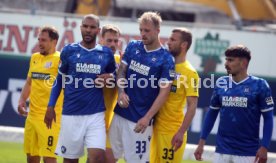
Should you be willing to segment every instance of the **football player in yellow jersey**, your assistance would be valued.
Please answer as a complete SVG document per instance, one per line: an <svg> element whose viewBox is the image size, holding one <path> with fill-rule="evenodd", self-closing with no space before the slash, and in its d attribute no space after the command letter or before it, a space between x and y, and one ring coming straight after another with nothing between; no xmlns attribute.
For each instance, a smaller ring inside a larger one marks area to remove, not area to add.
<svg viewBox="0 0 276 163"><path fill-rule="evenodd" d="M172 85L169 97L163 107L159 111L155 118L153 136L151 140L150 157L150 163L180 163L182 160L186 143L187 137L187 130L189 127L194 116L196 110L198 98L198 87L199 77L196 71L189 62L186 58L187 52L191 45L192 41L192 34L188 29L184 28L174 28L168 42L169 50L175 59L175 72L176 70L175 78ZM187 110L184 116L184 108L187 102Z"/></svg>
<svg viewBox="0 0 276 163"><path fill-rule="evenodd" d="M106 25L102 27L101 32L101 44L108 47L113 51L116 64L116 69L118 69L120 61L120 55L116 54L115 54L118 48L119 44L120 31L119 28L113 25ZM114 114L113 110L117 102L118 93L116 88L113 84L113 88L107 86L103 88L105 105L106 107L105 118L106 128L107 134L112 119ZM115 163L116 161L113 155L113 154L109 140L108 136L107 138L106 147L106 163ZM100 77L107 78L111 75L109 74L105 74L98 76Z"/></svg>
<svg viewBox="0 0 276 163"><path fill-rule="evenodd" d="M44 123L44 117L47 107L51 91L52 85L58 72L58 68L60 57L60 53L56 50L56 46L59 36L58 32L54 27L46 26L41 29L38 38L38 44L40 49L40 53L35 53L31 56L30 65L27 77L26 82L22 90L18 106L18 112L22 115L27 117L25 124L24 141L24 151L27 156L27 163L39 163L42 156L45 163L56 163L56 155L54 154L57 142L60 126L60 121L62 108L63 94L59 98L56 107L56 123L53 124L51 129L47 129L46 125ZM27 109L26 102L29 97L30 101L29 112Z"/></svg>

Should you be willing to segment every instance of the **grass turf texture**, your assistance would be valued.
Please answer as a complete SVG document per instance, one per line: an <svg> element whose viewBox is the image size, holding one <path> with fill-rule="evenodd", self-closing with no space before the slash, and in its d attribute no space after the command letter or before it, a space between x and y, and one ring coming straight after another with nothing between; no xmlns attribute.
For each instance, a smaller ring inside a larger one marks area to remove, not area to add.
<svg viewBox="0 0 276 163"><path fill-rule="evenodd" d="M0 142L0 163L21 163L26 162L26 157L23 151L23 144L19 143L5 142ZM186 160L183 160L182 163L195 163L199 161ZM84 156L80 159L79 163L85 163L86 161L86 157ZM62 158L59 157L58 159L58 163L62 163ZM119 163L126 163L122 160L119 160ZM204 162L199 162L202 163L208 163L203 161Z"/></svg>

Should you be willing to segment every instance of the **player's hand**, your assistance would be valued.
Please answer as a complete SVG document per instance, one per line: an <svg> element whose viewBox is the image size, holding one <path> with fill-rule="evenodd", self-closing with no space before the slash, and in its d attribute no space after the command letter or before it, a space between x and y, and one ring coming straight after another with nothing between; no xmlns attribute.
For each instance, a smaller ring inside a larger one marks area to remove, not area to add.
<svg viewBox="0 0 276 163"><path fill-rule="evenodd" d="M106 73L102 74L96 76L99 78L103 78L102 79L106 80L110 78L114 78L113 74L111 73Z"/></svg>
<svg viewBox="0 0 276 163"><path fill-rule="evenodd" d="M111 73L106 73L104 74L97 75L97 78L95 80L95 85L101 87L105 86L107 84L112 84L113 81L115 87L115 82L114 75Z"/></svg>
<svg viewBox="0 0 276 163"><path fill-rule="evenodd" d="M138 122L137 122L135 127L134 130L136 133L144 133L146 129L150 122L150 118L149 120L148 118L144 116L144 117L138 120Z"/></svg>
<svg viewBox="0 0 276 163"><path fill-rule="evenodd" d="M171 142L172 146L174 150L175 151L176 151L182 146L184 133L183 133L180 131L178 131L173 137L173 138Z"/></svg>
<svg viewBox="0 0 276 163"><path fill-rule="evenodd" d="M127 108L129 104L129 100L130 102L129 97L125 92L121 92L119 95L118 100L119 101L117 101L120 107L123 108Z"/></svg>
<svg viewBox="0 0 276 163"><path fill-rule="evenodd" d="M268 152L266 148L262 146L258 149L258 150L256 155L254 163L266 163L267 161L267 152Z"/></svg>
<svg viewBox="0 0 276 163"><path fill-rule="evenodd" d="M28 114L27 110L26 101L24 101L20 100L18 106L18 110L19 114L26 117Z"/></svg>
<svg viewBox="0 0 276 163"><path fill-rule="evenodd" d="M51 129L52 123L54 119L54 122L56 122L56 115L55 111L53 107L48 107L44 118L44 121L48 129Z"/></svg>
<svg viewBox="0 0 276 163"><path fill-rule="evenodd" d="M203 151L203 146L198 145L198 146L194 153L194 156L197 161L202 161L203 159L202 160L202 156L204 149Z"/></svg>
<svg viewBox="0 0 276 163"><path fill-rule="evenodd" d="M120 63L122 60L124 55L124 51L119 50L118 52L120 56Z"/></svg>

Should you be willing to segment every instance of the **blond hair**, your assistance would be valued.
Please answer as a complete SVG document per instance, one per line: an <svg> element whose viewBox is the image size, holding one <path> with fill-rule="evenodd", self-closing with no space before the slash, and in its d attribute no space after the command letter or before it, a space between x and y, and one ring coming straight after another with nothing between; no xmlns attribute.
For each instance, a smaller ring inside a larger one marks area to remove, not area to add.
<svg viewBox="0 0 276 163"><path fill-rule="evenodd" d="M160 25L162 21L162 19L159 13L157 12L153 12L149 11L151 12L144 12L140 17L139 19L138 17L138 21L139 23L146 22L152 22L155 27L160 28Z"/></svg>
<svg viewBox="0 0 276 163"><path fill-rule="evenodd" d="M119 34L121 34L119 28L118 27L114 25L108 24L109 25L104 25L101 30L101 36L104 37L105 33L110 32L117 34L121 35Z"/></svg>

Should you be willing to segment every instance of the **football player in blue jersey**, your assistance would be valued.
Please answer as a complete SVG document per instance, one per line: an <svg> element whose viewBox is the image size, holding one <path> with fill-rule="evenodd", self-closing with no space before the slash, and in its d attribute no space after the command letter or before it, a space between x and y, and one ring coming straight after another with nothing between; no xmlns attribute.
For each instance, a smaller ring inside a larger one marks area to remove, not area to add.
<svg viewBox="0 0 276 163"><path fill-rule="evenodd" d="M194 153L196 160L202 160L202 154L206 139L212 129L218 114L220 119L216 139L216 148L214 160L215 163L251 163L255 162L262 163L267 161L267 154L272 134L273 126L273 113L274 105L271 90L266 80L248 74L247 70L251 57L251 53L249 49L242 45L237 45L226 49L225 54L226 58L225 67L229 76L225 76L218 79L211 100L209 109L206 115L197 149ZM262 141L259 137L260 119L262 115L264 120L263 135Z"/></svg>
<svg viewBox="0 0 276 163"><path fill-rule="evenodd" d="M171 54L163 47L161 45L159 37L161 18L156 12L145 12L139 19L140 34L142 39L141 41L131 41L128 45L126 49L119 68L117 77L118 93L118 102L114 110L115 114L113 118L109 132L109 136L113 152L116 159L121 158L123 154L126 162L141 163L149 162L149 148L152 131L152 119L164 103L168 97L171 85L174 75L174 63ZM120 84L124 81L126 81L126 85Z"/></svg>
<svg viewBox="0 0 276 163"><path fill-rule="evenodd" d="M84 146L87 147L89 163L101 163L105 161L104 156L105 152L106 136L104 114L105 109L103 93L102 89L103 85L97 85L102 82L97 81L99 75L106 73L115 73L115 63L113 53L110 48L96 44L96 37L100 31L99 24L99 18L93 14L84 16L81 26L82 41L66 45L61 52L61 62L59 68L59 73L52 89L47 111L45 117L45 123L49 129L55 120L55 112L54 108L56 101L61 89L64 88L64 99L62 116L61 127L56 153L64 158L64 163L75 163L84 153Z"/></svg>

